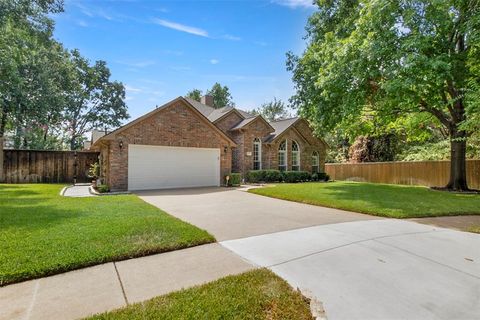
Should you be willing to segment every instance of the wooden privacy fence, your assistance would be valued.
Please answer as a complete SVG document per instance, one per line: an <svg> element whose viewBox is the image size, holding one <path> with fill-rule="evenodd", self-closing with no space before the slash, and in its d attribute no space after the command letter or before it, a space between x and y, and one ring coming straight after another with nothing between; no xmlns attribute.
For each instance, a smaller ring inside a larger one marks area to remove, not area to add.
<svg viewBox="0 0 480 320"><path fill-rule="evenodd" d="M53 151L23 150L11 150L7 149L3 151L3 170L4 182L9 183L52 183L73 182L75 175L78 182L86 182L90 179L87 176L90 165L98 160L98 152Z"/></svg>
<svg viewBox="0 0 480 320"><path fill-rule="evenodd" d="M365 163L325 164L326 173L330 175L331 179L338 180L344 180L359 181L379 183L414 185L420 185L440 187L444 186L448 183L450 171L450 161L414 161L410 162L389 162ZM470 188L480 189L480 160L467 160L467 181Z"/></svg>

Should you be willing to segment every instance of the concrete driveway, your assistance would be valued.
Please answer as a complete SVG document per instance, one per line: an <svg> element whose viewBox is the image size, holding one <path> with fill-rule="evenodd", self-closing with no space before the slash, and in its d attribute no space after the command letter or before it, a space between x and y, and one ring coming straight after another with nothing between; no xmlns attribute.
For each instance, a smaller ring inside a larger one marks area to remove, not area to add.
<svg viewBox="0 0 480 320"><path fill-rule="evenodd" d="M328 319L480 319L480 235L425 225L403 220L383 219L348 212L273 199L228 189L212 188L168 191L151 191L138 193L143 199L182 219L190 222L209 231L217 237L221 244L255 265L269 268L288 281L292 286L311 291L324 305Z"/></svg>
<svg viewBox="0 0 480 320"><path fill-rule="evenodd" d="M375 217L340 210L308 205L265 197L234 189L218 188L193 188L187 189L149 191L136 192L142 199L181 219L208 231L215 236L218 241L242 238L257 235L317 225L351 221L375 219Z"/></svg>

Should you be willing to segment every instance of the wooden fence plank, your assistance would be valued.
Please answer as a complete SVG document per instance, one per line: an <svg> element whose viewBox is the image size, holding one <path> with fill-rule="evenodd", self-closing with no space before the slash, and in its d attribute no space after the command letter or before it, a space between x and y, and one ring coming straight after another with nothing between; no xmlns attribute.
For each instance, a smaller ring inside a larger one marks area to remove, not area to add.
<svg viewBox="0 0 480 320"><path fill-rule="evenodd" d="M4 149L2 154L3 156L3 182L8 183L56 183L73 182L76 171L77 173L76 182L88 182L87 172L90 165L98 160L98 153L86 151L77 152L71 151L49 151ZM77 164L77 170L75 170L75 164Z"/></svg>
<svg viewBox="0 0 480 320"><path fill-rule="evenodd" d="M393 162L371 163L363 163L325 164L326 173L334 180L345 180L408 185L422 185L438 187L444 186L448 183L450 166L450 161L413 161L411 162ZM480 160L467 160L467 181L471 189L480 189Z"/></svg>

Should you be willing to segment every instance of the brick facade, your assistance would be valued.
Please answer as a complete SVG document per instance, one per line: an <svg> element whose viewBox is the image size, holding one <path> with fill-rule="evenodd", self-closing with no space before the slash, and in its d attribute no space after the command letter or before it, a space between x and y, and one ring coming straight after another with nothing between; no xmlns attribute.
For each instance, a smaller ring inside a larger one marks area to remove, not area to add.
<svg viewBox="0 0 480 320"><path fill-rule="evenodd" d="M212 122L198 109L183 98L177 98L171 102L116 131L94 144L95 148L100 151L101 170L104 183L108 184L112 190L128 190L128 144L207 148L220 148L220 169L221 185L224 181L224 176L232 172L239 172L243 174L253 169L253 143L255 138L259 138L262 142L261 150L262 154L262 169L278 169L278 147L282 141L287 140L287 170L292 170L292 141L296 141L300 148L300 170L312 172L312 155L315 150L319 153L319 170L324 172L324 163L326 152L326 146L324 142L314 136L313 132L305 120L288 119L290 126L279 133L268 123L263 118L258 117L239 129L231 130L244 120L244 115L232 110L224 116ZM272 141L269 137L275 137Z"/></svg>
<svg viewBox="0 0 480 320"><path fill-rule="evenodd" d="M222 184L225 175L231 172L232 157L231 142L220 134L213 128L193 110L183 102L179 101L173 105L163 109L115 135L113 140L109 141L108 145L102 147L102 153L107 158L106 181L112 190L128 190L128 144L168 146L211 148L219 148L221 156L220 163L221 173L220 175Z"/></svg>

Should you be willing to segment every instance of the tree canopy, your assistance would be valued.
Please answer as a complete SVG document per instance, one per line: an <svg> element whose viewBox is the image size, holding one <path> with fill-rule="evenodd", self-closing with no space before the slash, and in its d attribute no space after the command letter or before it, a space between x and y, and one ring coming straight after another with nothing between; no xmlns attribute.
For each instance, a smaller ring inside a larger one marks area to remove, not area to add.
<svg viewBox="0 0 480 320"><path fill-rule="evenodd" d="M97 125L108 126L118 126L122 120L127 118L124 88L121 83L109 81L110 73L104 61L97 61L93 66L76 50L68 51L52 36L54 24L47 14L63 12L63 1L55 0L5 0L0 2L0 141L7 131L12 135L14 147L46 149L57 149L64 148L64 142L68 142L70 149L78 148L85 133Z"/></svg>
<svg viewBox="0 0 480 320"><path fill-rule="evenodd" d="M221 108L227 106L234 106L235 104L232 97L228 87L226 85L224 86L218 83L215 83L210 90L207 90L207 95L209 95L213 96L213 107L216 108Z"/></svg>
<svg viewBox="0 0 480 320"><path fill-rule="evenodd" d="M293 79L297 91L291 102L300 109L300 113L315 124L317 131L331 131L340 128L350 128L368 118L375 118L378 126L386 127L390 124L413 115L426 114L433 117L444 128L451 140L451 176L448 189L466 190L465 158L466 140L475 125L473 119L478 119L479 109L478 105L480 70L480 5L478 0L379 0L375 1L345 0L318 0L318 9L309 19L307 26L308 47L300 57L288 52L287 68L293 72Z"/></svg>
<svg viewBox="0 0 480 320"><path fill-rule="evenodd" d="M290 117L290 113L286 105L282 100L277 100L275 97L272 101L262 104L259 108L252 110L252 114L260 114L265 118L270 121L281 120Z"/></svg>

